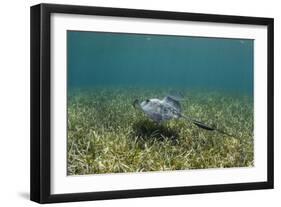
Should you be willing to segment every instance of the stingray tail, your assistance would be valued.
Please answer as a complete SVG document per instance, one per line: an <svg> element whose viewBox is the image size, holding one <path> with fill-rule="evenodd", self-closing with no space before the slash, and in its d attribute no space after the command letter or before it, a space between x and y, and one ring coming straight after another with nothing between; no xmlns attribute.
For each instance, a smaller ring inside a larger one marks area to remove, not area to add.
<svg viewBox="0 0 281 207"><path fill-rule="evenodd" d="M192 120L192 123L201 128L207 130L211 131L216 130L214 128L207 125L201 122L194 120Z"/></svg>
<svg viewBox="0 0 281 207"><path fill-rule="evenodd" d="M222 130L218 129L214 127L212 127L206 124L191 118L184 115L182 115L180 116L186 119L194 124L198 127L206 130L212 131L216 131L222 134L224 134L228 136L234 136L232 135L227 133Z"/></svg>

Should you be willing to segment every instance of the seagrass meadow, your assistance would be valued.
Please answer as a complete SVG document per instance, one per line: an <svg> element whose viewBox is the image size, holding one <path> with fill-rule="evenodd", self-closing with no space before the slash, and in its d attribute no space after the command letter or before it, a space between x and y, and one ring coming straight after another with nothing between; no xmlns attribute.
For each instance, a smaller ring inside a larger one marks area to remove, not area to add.
<svg viewBox="0 0 281 207"><path fill-rule="evenodd" d="M250 39L217 38L148 34L138 34L67 30L67 37L67 175L78 175L114 173L184 170L198 169L254 167L254 111L253 101L254 97L253 76L254 63L253 55L254 41ZM200 128L185 118L175 118L158 123L139 109L133 107L136 99L142 101L153 99L162 99L172 91L182 94L181 105L181 113L216 129L212 131Z"/></svg>
<svg viewBox="0 0 281 207"><path fill-rule="evenodd" d="M208 131L200 128L184 119L175 119L159 124L152 121L143 113L132 106L134 98L145 99L153 97L163 98L169 89L110 88L109 88L73 89L68 95L68 114L67 171L68 175L76 175L110 173L135 172L216 168L243 167L250 167L254 166L253 111L253 100L251 96L216 92L192 90L181 90L185 98L181 101L183 113L224 131L230 135L226 135L215 131Z"/></svg>

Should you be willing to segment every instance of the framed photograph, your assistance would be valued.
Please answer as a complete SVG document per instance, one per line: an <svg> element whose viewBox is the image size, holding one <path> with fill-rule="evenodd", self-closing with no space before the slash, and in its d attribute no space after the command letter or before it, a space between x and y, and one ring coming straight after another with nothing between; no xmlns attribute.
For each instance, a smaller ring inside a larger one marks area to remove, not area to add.
<svg viewBox="0 0 281 207"><path fill-rule="evenodd" d="M46 4L31 6L31 200L42 203L94 200L217 192L273 188L273 19L269 18L188 13L160 11Z"/></svg>

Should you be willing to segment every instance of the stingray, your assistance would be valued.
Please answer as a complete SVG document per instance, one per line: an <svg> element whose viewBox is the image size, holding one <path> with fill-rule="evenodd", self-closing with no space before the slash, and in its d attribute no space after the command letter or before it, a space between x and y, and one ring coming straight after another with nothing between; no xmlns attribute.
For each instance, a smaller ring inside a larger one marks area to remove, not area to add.
<svg viewBox="0 0 281 207"><path fill-rule="evenodd" d="M183 114L180 102L182 99L181 97L170 95L166 96L162 100L157 98L147 99L143 101L139 101L138 99L135 99L133 103L134 108L138 108L146 114L150 119L159 124L163 122L168 120L175 119L183 118L190 122L194 124L198 127L206 130L213 131L217 131L226 135L231 136L233 136L221 130L214 127L212 127L196 119L190 117Z"/></svg>

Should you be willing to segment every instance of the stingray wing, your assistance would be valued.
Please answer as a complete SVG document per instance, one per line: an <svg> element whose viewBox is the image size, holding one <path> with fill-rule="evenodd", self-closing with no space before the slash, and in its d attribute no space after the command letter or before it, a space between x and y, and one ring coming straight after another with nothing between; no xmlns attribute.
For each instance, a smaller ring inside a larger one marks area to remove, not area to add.
<svg viewBox="0 0 281 207"><path fill-rule="evenodd" d="M172 107L179 113L181 112L181 106L179 100L177 100L170 96L166 96L163 100L163 103L166 104L167 104Z"/></svg>

